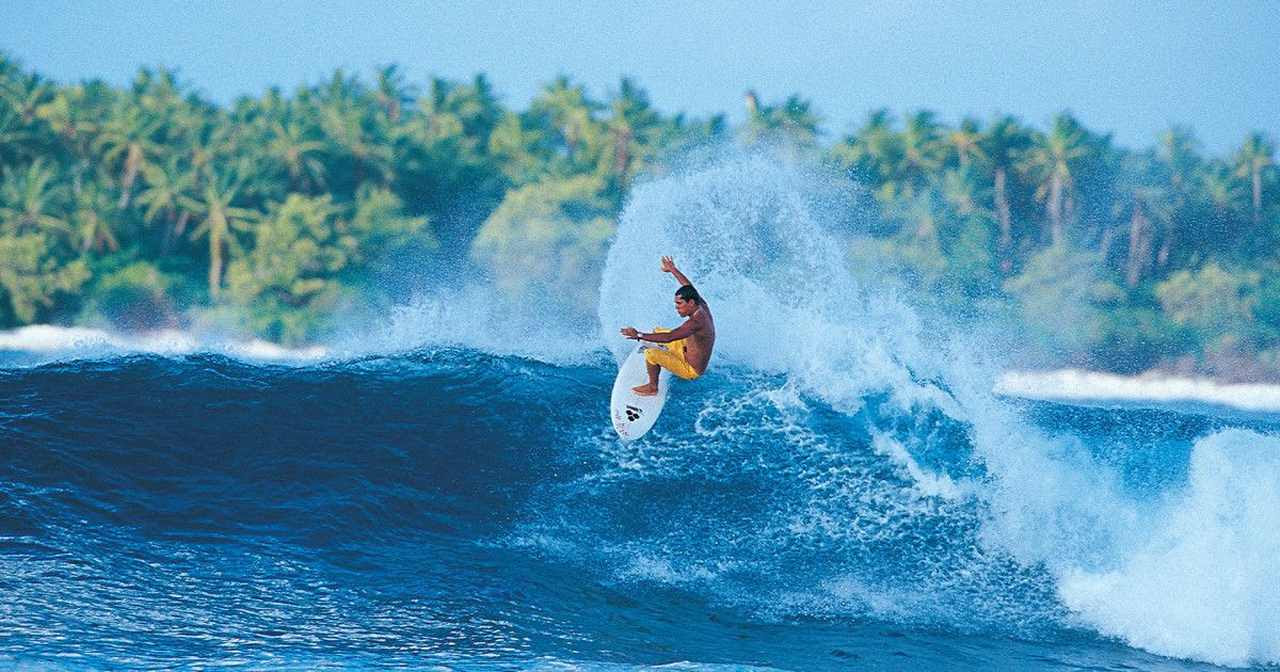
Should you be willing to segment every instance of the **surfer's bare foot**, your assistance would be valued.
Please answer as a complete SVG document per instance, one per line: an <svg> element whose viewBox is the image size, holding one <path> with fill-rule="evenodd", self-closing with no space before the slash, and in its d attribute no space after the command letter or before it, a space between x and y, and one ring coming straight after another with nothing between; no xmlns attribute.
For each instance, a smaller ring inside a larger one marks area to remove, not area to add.
<svg viewBox="0 0 1280 672"><path fill-rule="evenodd" d="M641 396L654 396L658 393L658 388L656 384L648 383L643 385L637 386L632 388L633 392Z"/></svg>

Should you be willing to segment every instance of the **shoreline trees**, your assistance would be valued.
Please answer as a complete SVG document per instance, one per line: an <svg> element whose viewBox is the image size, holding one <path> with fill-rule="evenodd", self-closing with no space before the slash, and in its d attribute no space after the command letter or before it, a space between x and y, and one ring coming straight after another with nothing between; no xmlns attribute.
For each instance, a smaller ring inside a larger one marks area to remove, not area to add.
<svg viewBox="0 0 1280 672"><path fill-rule="evenodd" d="M278 88L219 107L195 94L169 71L142 69L127 88L92 81L59 86L0 53L0 329L36 322L114 321L125 327L156 323L134 318L146 306L185 306L187 314L235 306L247 309L241 325L270 340L299 344L324 333L328 314L357 286L370 290L396 260L460 260L514 288L522 270L554 263L575 287L591 280L633 180L687 148L709 142L786 145L791 155L828 163L864 192L876 226L860 234L927 293L957 301L1011 301L1063 362L1129 372L1160 365L1220 374L1252 366L1244 375L1280 376L1280 182L1274 138L1252 132L1229 157L1204 156L1190 129L1173 126L1148 149L1126 150L1064 111L1042 130L1009 115L944 124L931 111L875 112L846 137L830 138L810 102L796 94L773 104L748 92L746 124L730 129L723 116L693 120L654 109L645 90L627 78L601 100L566 76L553 79L523 111L505 106L483 74L466 83L437 79L415 87L395 65L379 68L370 82L344 72L287 94ZM1047 313L1064 300L1088 323L1064 340ZM387 302L400 290L381 288Z"/></svg>

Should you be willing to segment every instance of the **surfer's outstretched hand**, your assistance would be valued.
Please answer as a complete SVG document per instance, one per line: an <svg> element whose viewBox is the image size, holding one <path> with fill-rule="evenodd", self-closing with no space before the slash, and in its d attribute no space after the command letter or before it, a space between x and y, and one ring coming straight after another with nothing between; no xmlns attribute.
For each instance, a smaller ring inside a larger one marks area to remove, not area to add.
<svg viewBox="0 0 1280 672"><path fill-rule="evenodd" d="M661 270L672 275L675 280L681 285L691 285L689 279L679 270L678 270L670 256L661 256Z"/></svg>
<svg viewBox="0 0 1280 672"><path fill-rule="evenodd" d="M629 339L634 339L638 340L638 331L632 327L623 327L620 331L621 335Z"/></svg>

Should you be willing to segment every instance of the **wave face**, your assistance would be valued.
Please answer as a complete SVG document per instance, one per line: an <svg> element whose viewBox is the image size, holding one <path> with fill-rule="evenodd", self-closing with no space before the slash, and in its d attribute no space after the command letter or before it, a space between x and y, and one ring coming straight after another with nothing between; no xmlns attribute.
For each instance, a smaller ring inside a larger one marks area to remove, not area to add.
<svg viewBox="0 0 1280 672"><path fill-rule="evenodd" d="M559 334L534 310L543 330L506 332L481 287L462 306L425 297L327 361L271 363L211 354L93 353L92 359L14 360L0 371L0 602L0 661L23 667L174 669L237 664L254 668L445 666L458 669L631 669L675 663L687 669L1050 669L1096 667L1161 670L1280 664L1280 441L1269 419L1017 402L993 395L992 336L921 310L890 283L843 268L847 201L816 176L757 157L725 157L637 188L622 219L602 277L598 334ZM618 353L617 326L673 323L667 298L675 287L655 269L662 253L674 254L714 308L720 340L709 374L675 389L655 430L641 442L620 444L608 424L607 401Z"/></svg>

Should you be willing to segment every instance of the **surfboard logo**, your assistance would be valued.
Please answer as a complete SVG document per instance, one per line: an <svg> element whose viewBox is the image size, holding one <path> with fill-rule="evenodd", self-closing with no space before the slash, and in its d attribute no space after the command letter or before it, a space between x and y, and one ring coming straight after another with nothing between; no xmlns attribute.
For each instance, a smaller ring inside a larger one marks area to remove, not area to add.
<svg viewBox="0 0 1280 672"><path fill-rule="evenodd" d="M642 409L628 404L625 408L626 416L629 422L633 422L639 419L643 414Z"/></svg>

